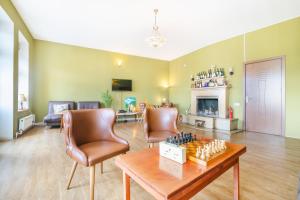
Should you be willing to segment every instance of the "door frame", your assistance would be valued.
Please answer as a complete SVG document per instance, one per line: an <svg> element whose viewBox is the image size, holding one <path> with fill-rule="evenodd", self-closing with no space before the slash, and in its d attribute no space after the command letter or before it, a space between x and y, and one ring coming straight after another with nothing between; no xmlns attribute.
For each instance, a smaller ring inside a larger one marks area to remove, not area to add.
<svg viewBox="0 0 300 200"><path fill-rule="evenodd" d="M268 61L277 59L281 59L281 65L282 79L281 83L282 103L282 109L281 126L282 128L280 137L281 136L285 136L286 124L286 79L286 56L284 55L281 56L273 57L262 59L255 60L244 62L244 66L243 68L244 72L243 73L244 76L243 85L243 128L246 132L246 65L256 63Z"/></svg>

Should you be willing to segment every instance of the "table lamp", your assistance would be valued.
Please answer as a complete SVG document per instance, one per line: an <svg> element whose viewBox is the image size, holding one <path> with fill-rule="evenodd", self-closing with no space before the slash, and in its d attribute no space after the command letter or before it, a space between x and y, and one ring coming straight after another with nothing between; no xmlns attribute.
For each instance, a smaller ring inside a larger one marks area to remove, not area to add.
<svg viewBox="0 0 300 200"><path fill-rule="evenodd" d="M20 104L20 110L23 110L23 102L26 102L27 100L24 94L19 94L18 96L18 100Z"/></svg>

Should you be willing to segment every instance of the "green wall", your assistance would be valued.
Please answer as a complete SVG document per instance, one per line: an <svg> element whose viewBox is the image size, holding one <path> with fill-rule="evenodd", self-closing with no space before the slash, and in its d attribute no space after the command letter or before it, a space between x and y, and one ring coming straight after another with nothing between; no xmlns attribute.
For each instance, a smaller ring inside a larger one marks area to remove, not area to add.
<svg viewBox="0 0 300 200"><path fill-rule="evenodd" d="M242 74L241 70L236 69L242 69L243 57L243 51L240 50L243 49L243 37L239 36L201 49L197 51L182 57L170 62L170 91L169 95L171 101L175 103L179 106L180 112L184 113L189 108L190 102L191 90L190 88L191 84L190 77L191 75L203 70L207 70L212 64L220 67L224 67L227 71L229 67L233 67L235 71L235 76L230 77L229 81L232 85L232 88L228 91L230 91L230 105L234 102L241 102L242 96L242 82L241 80ZM242 111L241 107L235 107L235 117L242 118ZM184 64L186 65L184 68Z"/></svg>
<svg viewBox="0 0 300 200"><path fill-rule="evenodd" d="M15 135L17 129L18 123L18 119L21 117L29 114L32 107L32 104L30 103L29 106L30 109L28 111L18 112L18 32L21 31L29 43L30 47L29 70L30 76L32 79L31 75L32 73L33 51L34 41L32 36L22 19L13 5L10 0L0 0L0 5L5 11L14 23L14 67L13 71L14 75L14 95L13 100L14 98L14 103L13 124L14 129L13 127L12 133L9 134L12 136L6 139L11 139L16 136ZM31 102L32 102L32 82L30 81L29 83L30 87L29 102Z"/></svg>
<svg viewBox="0 0 300 200"><path fill-rule="evenodd" d="M300 82L299 76L300 72L300 17L259 30L242 35L223 41L208 46L169 62L97 50L66 45L43 41L34 40L15 8L9 0L0 0L0 4L15 24L14 67L14 121L14 128L11 139L16 131L18 118L29 114L31 109L36 115L39 122L47 112L47 100L101 100L101 92L111 88L111 78L125 78L133 80L133 92L122 93L122 98L129 96L136 96L139 102L143 101L155 104L161 103L162 98L166 98L178 105L182 114L190 105L190 75L203 70L207 70L212 64L225 68L227 75L229 66L233 68L235 74L228 78L232 86L230 90L230 103L234 109L234 115L239 118L239 127L242 128L244 111L243 104L243 63L249 61L279 56L286 55L286 136L300 138L300 124L297 119L297 115L300 111L298 104L300 97L297 86ZM17 38L18 31L22 32L30 44L30 110L23 112L17 112L18 60L18 42ZM119 109L120 105L121 93L113 91L114 101L114 108ZM118 59L123 60L123 65L119 68L116 63ZM170 89L164 88L168 84ZM245 53L244 50L244 38L245 40Z"/></svg>
<svg viewBox="0 0 300 200"><path fill-rule="evenodd" d="M170 86L169 97L171 101L179 105L180 110L183 114L190 104L190 76L195 73L207 69L214 64L225 69L228 76L228 68L231 67L234 69L234 75L229 77L227 76L232 86L230 90L230 104L234 109L234 116L239 118L239 128L242 128L244 111L243 105L244 81L244 62L279 56L286 56L286 137L300 138L300 124L297 119L297 116L300 111L300 107L298 102L300 102L300 94L297 87L300 83L300 16L298 18L283 22L269 27L245 34L245 59L244 56L244 36L242 35L214 44L207 46L189 54L176 59L170 62L169 76ZM241 104L238 107L236 103Z"/></svg>
<svg viewBox="0 0 300 200"><path fill-rule="evenodd" d="M298 18L291 20L269 27L265 28L261 30L249 33L246 36L246 43L247 51L246 49L247 60L254 60L258 59L271 57L285 55L286 57L286 136L296 138L300 138L300 125L298 116L300 112L300 105L299 107L300 97L299 89L300 83L300 16Z"/></svg>
<svg viewBox="0 0 300 200"><path fill-rule="evenodd" d="M67 100L76 101L87 100L91 101L96 100L101 100L101 93L108 89L111 90L111 82L112 78L133 79L133 92L112 92L114 100L113 105L114 109L120 109L121 105L121 98L128 96L135 96L138 102L146 102L154 104L160 104L163 98L168 98L168 89L163 86L168 85L169 66L168 62L158 60L103 51L61 44L50 42L35 40L34 63L33 78L34 76L33 97L33 111L36 115L39 122L47 113L47 104L49 100ZM123 62L121 68L116 64L120 58Z"/></svg>

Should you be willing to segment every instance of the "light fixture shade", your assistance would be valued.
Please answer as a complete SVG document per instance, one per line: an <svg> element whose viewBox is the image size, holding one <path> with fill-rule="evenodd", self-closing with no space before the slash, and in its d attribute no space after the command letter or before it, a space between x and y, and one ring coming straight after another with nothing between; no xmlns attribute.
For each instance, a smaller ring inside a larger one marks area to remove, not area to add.
<svg viewBox="0 0 300 200"><path fill-rule="evenodd" d="M27 100L24 94L19 94L18 97L18 101L21 102L26 102Z"/></svg>
<svg viewBox="0 0 300 200"><path fill-rule="evenodd" d="M146 39L146 41L149 45L150 46L154 48L158 48L162 46L166 43L166 39L158 33L154 34Z"/></svg>
<svg viewBox="0 0 300 200"><path fill-rule="evenodd" d="M154 23L152 35L150 37L146 38L146 41L149 45L150 46L154 48L158 48L162 46L166 43L166 41L165 37L162 36L159 32L159 27L157 26L156 19L158 11L158 9L154 9L155 19L155 23Z"/></svg>

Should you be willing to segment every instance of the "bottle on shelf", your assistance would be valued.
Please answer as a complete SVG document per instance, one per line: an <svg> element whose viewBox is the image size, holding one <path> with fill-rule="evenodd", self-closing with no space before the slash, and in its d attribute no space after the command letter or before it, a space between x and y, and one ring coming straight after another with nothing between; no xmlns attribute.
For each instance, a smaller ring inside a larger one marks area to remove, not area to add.
<svg viewBox="0 0 300 200"><path fill-rule="evenodd" d="M216 77L216 69L214 68L213 70L212 77Z"/></svg>
<svg viewBox="0 0 300 200"><path fill-rule="evenodd" d="M224 68L221 68L221 76L224 76L225 75Z"/></svg>

